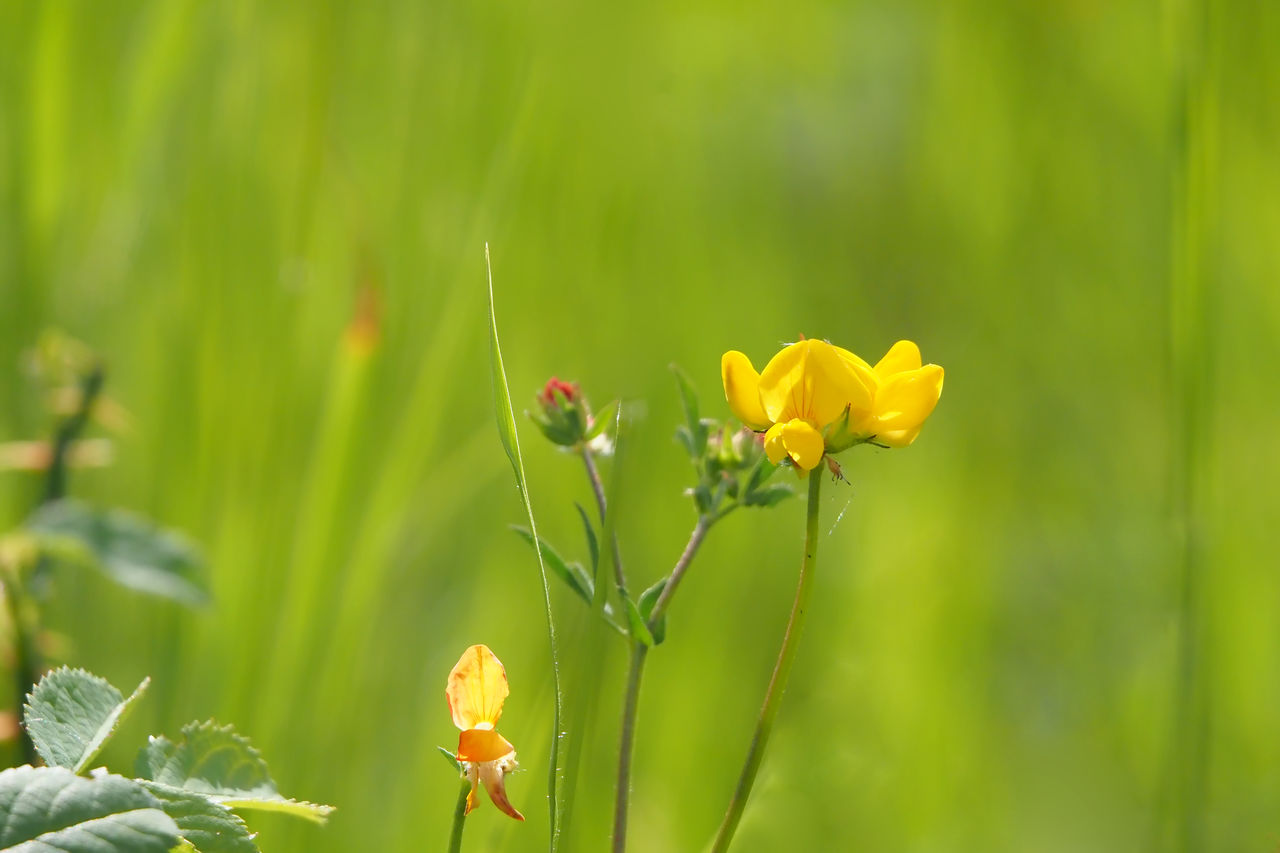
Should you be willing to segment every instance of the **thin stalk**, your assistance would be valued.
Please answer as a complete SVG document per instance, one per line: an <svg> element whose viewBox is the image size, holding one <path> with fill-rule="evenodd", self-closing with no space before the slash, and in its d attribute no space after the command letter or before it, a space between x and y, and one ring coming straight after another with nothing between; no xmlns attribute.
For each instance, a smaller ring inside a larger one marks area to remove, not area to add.
<svg viewBox="0 0 1280 853"><path fill-rule="evenodd" d="M736 788L712 848L712 853L725 853L736 831L764 754L793 663L812 591L818 539L819 495L822 476L815 470L808 474L809 481L805 544L797 591L779 655L769 684L753 738Z"/></svg>
<svg viewBox="0 0 1280 853"><path fill-rule="evenodd" d="M633 639L631 661L629 666L621 727L612 849L614 853L621 853L625 850L628 815L632 759L640 689L648 648L642 643ZM647 624L651 633L660 622L670 601L671 595L693 560L711 526L728 512L717 515L701 515L684 549L672 571L649 617Z"/></svg>
<svg viewBox="0 0 1280 853"><path fill-rule="evenodd" d="M454 811L453 819L448 849L448 853L461 853L463 831L465 826L466 804L471 787L470 780L463 778Z"/></svg>
<svg viewBox="0 0 1280 853"><path fill-rule="evenodd" d="M588 477L592 487L602 525L606 525L607 501L602 480L589 447L584 443L581 449L582 456ZM627 585L616 531L609 536L613 559L615 582L621 592L626 593Z"/></svg>
<svg viewBox="0 0 1280 853"><path fill-rule="evenodd" d="M12 638L14 662L13 670L15 693L15 706L20 713L26 696L39 677L41 666L39 656L35 650L35 633L28 617L28 607L25 594L16 577L6 577L2 586L2 593L8 608L13 634ZM35 766L38 762L38 755L26 727L20 726L19 740L24 763ZM17 566L12 566L14 576L21 569Z"/></svg>

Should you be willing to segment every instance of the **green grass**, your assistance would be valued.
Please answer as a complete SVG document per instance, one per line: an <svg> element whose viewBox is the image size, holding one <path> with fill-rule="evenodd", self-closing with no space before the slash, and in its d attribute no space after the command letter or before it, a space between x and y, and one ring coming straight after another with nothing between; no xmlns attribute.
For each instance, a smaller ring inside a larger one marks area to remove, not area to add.
<svg viewBox="0 0 1280 853"><path fill-rule="evenodd" d="M671 439L681 408L667 364L680 363L720 416L719 354L736 347L760 362L799 333L829 338L872 359L906 336L949 372L944 397L917 444L904 451L855 450L843 457L852 487L826 487L815 607L736 848L905 850L1085 850L1274 848L1280 838L1280 641L1277 513L1280 419L1272 375L1280 359L1280 155L1279 13L1240 6L1215 11L1209 101L1182 101L1172 74L1189 62L1179 3L792 3L775 9L732 4L47 2L0 5L0 441L48 431L20 357L47 325L82 338L108 359L108 392L134 416L111 470L73 472L73 494L138 510L190 533L209 554L215 604L195 614L118 592L96 577L65 577L46 621L71 639L70 660L122 685L154 680L122 743L207 716L234 723L263 750L283 791L340 807L326 830L263 820L262 845L275 850L436 849L447 838L458 783L434 751L457 738L442 697L447 672L468 644L486 642L506 664L512 690L501 724L527 769L508 783L523 826L485 805L470 817L463 849L544 850L551 679L537 562L507 526L524 518L492 420L486 329L484 243L491 243L504 358L517 414L551 373L580 381L593 401L641 400L616 520L631 587L642 590L672 565L693 523L684 454ZM640 713L631 819L633 850L697 850L710 841L732 790L791 603L802 536L802 499L767 514L736 513L713 531L669 614L668 641L650 655ZM594 634L571 592L551 589L562 632L566 705L593 693L567 849L602 850L608 833L625 649L607 633L602 678L581 684L578 642ZM573 559L585 557L574 500L592 506L579 461L556 453L520 422L539 531ZM1183 557L1172 519L1182 505L1199 519L1197 680L1180 694ZM363 287L381 294L380 340L367 355L343 342ZM40 491L35 479L0 474L0 528L18 523ZM1170 178L1186 167L1170 135L1186 109L1198 124L1193 200ZM1176 756L1180 714L1208 699L1199 759ZM1197 280L1186 279L1178 221L1197 229ZM1189 495L1178 498L1183 465L1196 468ZM1190 326L1170 328L1171 297Z"/></svg>

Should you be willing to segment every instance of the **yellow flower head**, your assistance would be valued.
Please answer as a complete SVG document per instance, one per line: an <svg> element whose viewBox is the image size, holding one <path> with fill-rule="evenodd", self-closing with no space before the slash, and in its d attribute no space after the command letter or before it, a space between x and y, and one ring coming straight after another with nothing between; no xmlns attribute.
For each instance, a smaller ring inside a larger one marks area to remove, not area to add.
<svg viewBox="0 0 1280 853"><path fill-rule="evenodd" d="M932 364L922 366L918 348L910 341L898 341L874 368L853 353L820 340L802 340L783 349L758 374L745 354L732 350L722 356L722 377L727 400L733 413L753 430L764 431L764 450L775 465L788 457L801 473L817 467L825 455L868 440L887 447L904 447L912 442L939 399L943 383L943 368Z"/></svg>
<svg viewBox="0 0 1280 853"><path fill-rule="evenodd" d="M504 666L486 645L473 645L465 651L449 675L446 696L454 724L461 730L456 759L462 763L472 787L468 796L466 812L470 813L477 804L477 786L482 781L494 805L515 819L523 821L523 816L508 801L505 791L504 775L517 767L514 746L494 730L509 691Z"/></svg>

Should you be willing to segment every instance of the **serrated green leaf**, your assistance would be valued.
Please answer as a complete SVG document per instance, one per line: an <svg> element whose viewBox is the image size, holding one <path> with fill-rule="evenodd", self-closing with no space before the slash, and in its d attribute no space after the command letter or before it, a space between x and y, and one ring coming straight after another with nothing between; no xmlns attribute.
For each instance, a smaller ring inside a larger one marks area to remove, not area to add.
<svg viewBox="0 0 1280 853"><path fill-rule="evenodd" d="M230 726L222 726L209 721L190 723L182 729L183 738L178 744L162 736L153 736L139 754L135 771L143 779L185 791L197 793L230 808L281 811L323 823L333 807L288 799L279 793L259 752Z"/></svg>
<svg viewBox="0 0 1280 853"><path fill-rule="evenodd" d="M748 506L770 507L795 494L789 486L782 484L776 484L748 493L742 502Z"/></svg>
<svg viewBox="0 0 1280 853"><path fill-rule="evenodd" d="M127 588L190 605L203 605L208 599L202 559L195 547L179 533L160 528L139 516L120 510L97 510L75 501L63 500L41 506L27 521L26 526L41 544L56 553L59 546L71 545L110 579Z"/></svg>
<svg viewBox="0 0 1280 853"><path fill-rule="evenodd" d="M150 679L145 679L127 699L106 680L82 670L64 667L45 675L27 697L24 709L23 722L38 752L48 765L71 769L75 773L81 773L96 757L148 686Z"/></svg>
<svg viewBox="0 0 1280 853"><path fill-rule="evenodd" d="M629 598L625 598L624 601L631 633L634 638L646 646L652 647L656 644L655 639L635 603Z"/></svg>
<svg viewBox="0 0 1280 853"><path fill-rule="evenodd" d="M579 504L575 501L575 506L578 512L583 525L585 538L586 538L592 569L593 577L599 565L599 550L598 541L590 518L586 510Z"/></svg>
<svg viewBox="0 0 1280 853"><path fill-rule="evenodd" d="M593 584L581 566L569 563L548 543L539 537L542 555L546 566L561 580L569 586L588 604L592 602ZM511 525L511 529L532 546L535 539L528 529L517 525Z"/></svg>
<svg viewBox="0 0 1280 853"><path fill-rule="evenodd" d="M223 804L211 800L203 795L144 780L141 784L160 802L160 807L174 820L183 839L201 853L258 853L258 849L248 828L242 819Z"/></svg>
<svg viewBox="0 0 1280 853"><path fill-rule="evenodd" d="M159 801L136 782L116 775L106 775L90 778L81 777L64 768L24 766L0 771L0 851L7 853L166 853L180 843L178 828L174 820L161 809Z"/></svg>
<svg viewBox="0 0 1280 853"><path fill-rule="evenodd" d="M667 579L665 576L645 590L641 595L638 602L638 611L648 626L653 609L666 586ZM649 625L654 645L660 645L665 639L666 613L660 618L656 624Z"/></svg>

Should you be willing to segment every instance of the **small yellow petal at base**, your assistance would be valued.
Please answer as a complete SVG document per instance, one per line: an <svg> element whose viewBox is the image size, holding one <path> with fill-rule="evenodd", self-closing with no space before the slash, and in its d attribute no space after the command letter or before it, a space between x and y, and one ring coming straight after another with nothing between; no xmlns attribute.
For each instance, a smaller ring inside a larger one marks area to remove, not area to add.
<svg viewBox="0 0 1280 853"><path fill-rule="evenodd" d="M782 439L782 434L785 424L775 424L767 430L764 439L764 449L770 462L776 465L782 462L788 455Z"/></svg>
<svg viewBox="0 0 1280 853"><path fill-rule="evenodd" d="M799 469L809 471L818 466L825 452L823 435L806 421L797 419L789 422L782 429L781 438L788 454Z"/></svg>

